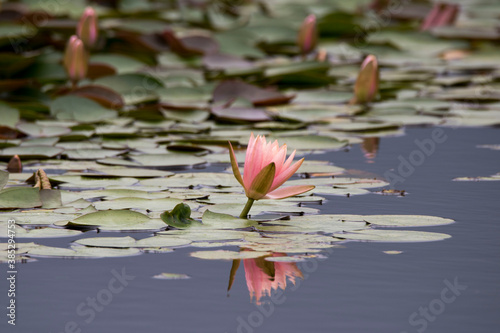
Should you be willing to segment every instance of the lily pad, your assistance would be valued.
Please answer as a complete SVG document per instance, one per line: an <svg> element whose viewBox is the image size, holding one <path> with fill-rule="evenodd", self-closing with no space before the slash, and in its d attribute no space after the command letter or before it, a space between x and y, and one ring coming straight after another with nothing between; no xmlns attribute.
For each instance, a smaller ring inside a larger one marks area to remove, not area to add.
<svg viewBox="0 0 500 333"><path fill-rule="evenodd" d="M254 251L245 251L239 252L224 250L218 250L214 251L202 251L190 252L190 256L201 259L216 260L225 260L246 259L250 259L262 257L271 254L270 252Z"/></svg>

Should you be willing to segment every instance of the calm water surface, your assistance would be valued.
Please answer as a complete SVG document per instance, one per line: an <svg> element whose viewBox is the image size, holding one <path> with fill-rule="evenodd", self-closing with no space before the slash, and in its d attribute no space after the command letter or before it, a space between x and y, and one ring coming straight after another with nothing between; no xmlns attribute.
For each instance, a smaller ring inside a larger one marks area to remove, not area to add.
<svg viewBox="0 0 500 333"><path fill-rule="evenodd" d="M177 249L174 253L111 259L77 260L41 259L36 262L18 266L17 326L9 326L4 313L0 325L0 332L52 333L69 332L123 333L134 332L333 332L373 333L402 332L476 332L500 332L500 182L451 182L453 178L463 176L487 176L500 171L500 151L475 148L479 144L500 144L500 129L443 129L447 138L405 181L395 186L410 193L404 197L373 195L347 197L330 197L321 208L321 213L434 215L455 219L457 224L417 229L451 234L452 238L444 241L427 243L367 243L351 242L329 254L327 259L311 261L307 266L301 266L305 278L260 307L250 302L243 269L239 270L229 296L226 291L231 262L198 260L187 256L194 248ZM380 175L399 166L398 155L407 158L417 147L413 140L431 138L432 128L407 129L407 136L381 139L379 151L374 163L367 163L358 144L349 152L340 151L312 157L316 159L327 159L342 167L361 170ZM113 295L108 304L93 311L84 304L108 287L114 271L130 275L123 290ZM184 273L193 277L188 280L157 280L150 277L161 272ZM67 246L73 238L37 240L46 245ZM6 306L7 284L5 278L0 280L1 304ZM382 252L388 250L404 251L398 255L389 255Z"/></svg>

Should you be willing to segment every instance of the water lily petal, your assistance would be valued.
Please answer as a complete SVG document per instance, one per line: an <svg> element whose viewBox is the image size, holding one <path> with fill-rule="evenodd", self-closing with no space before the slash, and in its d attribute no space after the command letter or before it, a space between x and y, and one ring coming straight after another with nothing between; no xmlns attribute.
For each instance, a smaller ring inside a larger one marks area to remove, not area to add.
<svg viewBox="0 0 500 333"><path fill-rule="evenodd" d="M231 142L229 142L230 152L230 159L233 173L238 182L243 186L244 186L243 179L240 172L238 164Z"/></svg>
<svg viewBox="0 0 500 333"><path fill-rule="evenodd" d="M304 158L301 159L288 168L284 170L278 175L277 174L272 185L270 191L273 191L284 183L299 169L304 160Z"/></svg>
<svg viewBox="0 0 500 333"><path fill-rule="evenodd" d="M282 199L304 193L311 190L315 188L315 186L311 185L298 185L296 186L290 186L281 188L273 191L269 193L265 196L265 199Z"/></svg>

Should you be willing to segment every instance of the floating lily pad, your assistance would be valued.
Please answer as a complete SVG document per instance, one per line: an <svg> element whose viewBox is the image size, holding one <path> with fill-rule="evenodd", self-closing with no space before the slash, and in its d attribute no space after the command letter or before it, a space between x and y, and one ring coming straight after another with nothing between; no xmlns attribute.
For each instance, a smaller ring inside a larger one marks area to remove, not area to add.
<svg viewBox="0 0 500 333"><path fill-rule="evenodd" d="M38 188L15 187L12 187L0 190L0 208L4 209L7 208L29 208L38 207L42 206L42 202L40 196Z"/></svg>
<svg viewBox="0 0 500 333"><path fill-rule="evenodd" d="M96 102L86 98L68 95L70 96L67 96L60 97L51 103L51 114L61 120L73 120L82 123L91 123L101 121L105 119L113 118L117 116L117 112L116 111L105 108Z"/></svg>
<svg viewBox="0 0 500 333"><path fill-rule="evenodd" d="M128 210L111 210L107 211L102 211L90 213L79 217L73 220L66 225L70 226L93 227L116 228L122 228L128 230L135 227L139 227L144 224L150 221L149 217L140 213Z"/></svg>
<svg viewBox="0 0 500 333"><path fill-rule="evenodd" d="M334 236L341 238L352 240L381 242L423 242L444 240L451 237L450 235L441 233L426 232L399 230L366 229L368 230L352 231L348 233L335 233Z"/></svg>
<svg viewBox="0 0 500 333"><path fill-rule="evenodd" d="M171 280L176 280L189 279L191 278L189 275L176 273L161 273L153 276L154 279Z"/></svg>
<svg viewBox="0 0 500 333"><path fill-rule="evenodd" d="M49 227L34 229L25 229L20 226L18 226L14 229L16 238L50 238L67 237L78 236L82 231L64 229L58 228L49 228ZM0 237L8 237L8 229L7 223L2 222L0 225Z"/></svg>
<svg viewBox="0 0 500 333"><path fill-rule="evenodd" d="M190 256L201 259L216 260L227 260L244 259L248 259L257 258L271 254L270 252L252 251L245 251L239 252L224 250L218 250L214 251L204 251L190 252Z"/></svg>
<svg viewBox="0 0 500 333"><path fill-rule="evenodd" d="M56 258L78 259L79 258L95 258L118 257L124 257L129 256L140 255L141 251L137 249L131 249L133 248L125 249L99 248L77 247L79 248L64 248L45 246L39 246L35 248L28 251L27 255L35 257Z"/></svg>
<svg viewBox="0 0 500 333"><path fill-rule="evenodd" d="M444 225L454 223L452 219L443 218L432 216L408 215L368 215L363 218L367 223L378 225L380 226L401 227L408 227L431 226Z"/></svg>

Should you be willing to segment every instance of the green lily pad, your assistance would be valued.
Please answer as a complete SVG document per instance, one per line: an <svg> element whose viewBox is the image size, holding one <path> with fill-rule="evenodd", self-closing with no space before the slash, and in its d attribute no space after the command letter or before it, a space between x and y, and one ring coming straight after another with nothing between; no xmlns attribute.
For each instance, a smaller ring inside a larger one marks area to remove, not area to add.
<svg viewBox="0 0 500 333"><path fill-rule="evenodd" d="M380 226L395 227L410 227L431 226L444 225L453 223L455 222L451 219L444 218L432 216L410 215L368 215L364 216L364 220L368 223L373 224Z"/></svg>
<svg viewBox="0 0 500 333"><path fill-rule="evenodd" d="M191 212L191 208L187 204L183 203L179 203L170 211L166 211L161 214L161 219L167 224L174 227L183 229L184 228L188 228L192 226L198 226L202 223L191 218L190 219Z"/></svg>
<svg viewBox="0 0 500 333"><path fill-rule="evenodd" d="M108 211L102 211L90 213L79 217L73 220L66 225L70 226L91 227L95 228L99 227L110 228L122 228L128 230L131 228L138 227L150 221L149 217L140 213L128 210L110 210Z"/></svg>
<svg viewBox="0 0 500 333"><path fill-rule="evenodd" d="M17 155L22 158L28 159L29 158L51 158L56 156L62 153L65 149L49 146L20 146L18 147L13 147L5 148L0 150L0 157L11 157Z"/></svg>
<svg viewBox="0 0 500 333"><path fill-rule="evenodd" d="M224 250L217 250L213 251L202 251L190 252L190 256L201 259L214 260L225 260L246 259L252 259L261 257L272 254L270 252L254 251L245 251L239 252Z"/></svg>
<svg viewBox="0 0 500 333"><path fill-rule="evenodd" d="M169 280L179 280L188 279L192 278L190 276L185 274L171 273L161 273L153 276L154 279Z"/></svg>
<svg viewBox="0 0 500 333"><path fill-rule="evenodd" d="M94 101L86 98L69 95L67 96L60 97L51 102L50 111L52 115L61 120L73 120L82 123L92 123L101 121L107 119L113 118L117 116L117 112L106 108Z"/></svg>
<svg viewBox="0 0 500 333"><path fill-rule="evenodd" d="M48 227L36 229L25 229L20 226L16 226L14 230L15 230L15 238L50 238L69 237L81 235L81 231L64 229L56 228L52 228ZM8 237L8 224L2 222L0 225L0 237Z"/></svg>
<svg viewBox="0 0 500 333"><path fill-rule="evenodd" d="M0 208L4 209L9 208L29 208L38 207L42 206L42 202L40 196L38 188L16 187L12 187L0 190Z"/></svg>
<svg viewBox="0 0 500 333"><path fill-rule="evenodd" d="M398 230L366 229L367 230L353 231L346 233L335 233L334 236L345 239L362 241L385 242L424 242L444 240L451 237L450 235L442 233L425 232L402 230Z"/></svg>
<svg viewBox="0 0 500 333"><path fill-rule="evenodd" d="M75 248L64 248L45 246L39 246L28 251L27 255L35 257L50 258L57 258L74 259L83 258L81 259L90 258L122 257L140 255L141 251L137 249L130 248L126 249L98 248L81 247Z"/></svg>

